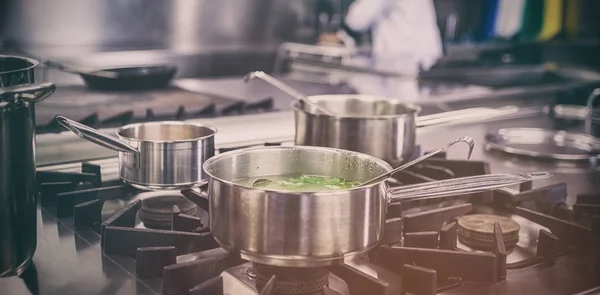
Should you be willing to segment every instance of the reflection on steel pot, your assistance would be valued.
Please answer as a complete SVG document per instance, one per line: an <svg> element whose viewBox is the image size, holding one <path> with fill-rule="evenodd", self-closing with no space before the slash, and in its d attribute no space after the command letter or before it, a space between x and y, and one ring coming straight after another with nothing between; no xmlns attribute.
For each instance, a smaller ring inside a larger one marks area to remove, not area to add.
<svg viewBox="0 0 600 295"><path fill-rule="evenodd" d="M99 145L119 152L119 176L124 182L141 189L181 189L200 186L205 182L206 178L201 166L203 162L214 155L214 137L217 132L216 128L210 126L194 123L172 121L144 123L127 125L119 128L117 132L118 138L104 134L92 128L58 115L56 121L82 138Z"/></svg>
<svg viewBox="0 0 600 295"><path fill-rule="evenodd" d="M346 95L324 95L309 97L312 101L322 105L331 110L337 116L329 116L314 112L306 105L294 103L296 132L295 145L318 146L345 149L365 153L382 159L393 165L404 161L412 156L416 142L416 116L420 110L419 106L398 101L375 97Z"/></svg>
<svg viewBox="0 0 600 295"><path fill-rule="evenodd" d="M55 86L51 83L34 84L34 69L39 63L34 60L20 57L0 55L0 229L0 276L18 275L22 273L30 262L36 249L37 239L36 221L37 198L35 175L35 120L33 103L43 100L55 91Z"/></svg>
<svg viewBox="0 0 600 295"><path fill-rule="evenodd" d="M244 149L221 154L206 161L203 166L208 176L208 190L210 225L212 235L225 250L240 254L243 259L262 264L293 267L308 267L325 266L342 262L344 258L363 253L376 245L382 236L388 204L416 197L440 197L480 192L516 184L534 179L550 177L549 173L487 175L413 186L390 189L384 181L347 190L333 190L310 193L304 192L287 192L259 189L240 184L240 179L264 178L291 175L315 175L335 177L362 182L392 170L391 166L384 161L366 154L332 148L295 146L291 147L267 147Z"/></svg>
<svg viewBox="0 0 600 295"><path fill-rule="evenodd" d="M395 166L404 162L412 156L415 148L416 140L416 128L450 123L475 121L499 115L501 111L487 108L477 108L455 111L427 116L417 117L420 107L414 104L409 104L402 101L388 98L362 95L319 95L308 97L311 101L325 107L337 115L331 116L320 113L309 105L305 105L299 102L293 103L296 130L295 137L295 144L305 146L316 146L338 148L365 153L382 159Z"/></svg>

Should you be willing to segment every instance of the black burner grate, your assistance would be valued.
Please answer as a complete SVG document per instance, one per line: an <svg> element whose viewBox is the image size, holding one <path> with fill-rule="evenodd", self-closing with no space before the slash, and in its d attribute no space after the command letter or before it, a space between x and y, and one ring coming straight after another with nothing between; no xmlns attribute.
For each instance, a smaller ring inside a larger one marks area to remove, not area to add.
<svg viewBox="0 0 600 295"><path fill-rule="evenodd" d="M565 203L566 185L561 183L531 190L531 184L521 185L521 192L515 195L500 191L483 195L461 197L459 202L449 202L440 207L433 207L428 202L408 202L390 207L381 245L370 251L363 263L387 272L399 279L388 282L370 275L351 265L338 265L327 268L329 272L343 280L352 294L395 294L394 285L400 285L400 293L431 294L454 288L459 289L472 283L491 285L507 280L508 270L541 264L554 265L562 256L588 253L591 247L599 245L600 215L600 195L579 195L572 211ZM120 183L102 183L99 166L84 163L80 173L38 172L38 186L41 192L42 205L45 210L53 210L61 218L72 216L74 229L93 228L100 236L104 254L135 258L135 272L138 277L146 279L160 279L163 294L223 294L223 280L219 275L230 268L245 266L244 261L220 248L199 216L186 214L177 206L169 207L171 226L165 230L139 228L139 212L142 201L136 198L142 191ZM502 228L495 223L491 248L486 252L470 252L459 248L457 218L481 210L482 206L526 219L545 228L540 230L536 252L533 257L514 263L506 263L509 251L504 243ZM484 162L447 160L442 157L434 157L421 164L396 175L397 185L489 173L488 165ZM280 273L274 272L275 277L266 275L260 279L257 294L273 295L282 281ZM197 205L199 209L208 212L208 201L204 195L192 190L185 190L180 193ZM109 216L103 216L103 205L116 200L127 200L124 206Z"/></svg>

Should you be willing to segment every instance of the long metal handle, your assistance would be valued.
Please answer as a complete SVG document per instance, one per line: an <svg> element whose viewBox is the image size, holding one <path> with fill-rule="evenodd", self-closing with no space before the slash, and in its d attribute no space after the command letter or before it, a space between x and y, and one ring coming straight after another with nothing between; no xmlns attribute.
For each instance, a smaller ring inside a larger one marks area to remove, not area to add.
<svg viewBox="0 0 600 295"><path fill-rule="evenodd" d="M422 156L414 160L396 168L391 171L381 175L373 178L367 181L362 183L361 186L379 182L386 180L394 174L398 172L416 164L426 159L446 150L452 146L460 142L466 143L469 147L467 158L468 159L470 158L474 147L474 140L470 137L466 136L458 139L449 143L443 147L435 151Z"/></svg>
<svg viewBox="0 0 600 295"><path fill-rule="evenodd" d="M48 97L54 92L56 88L53 83L46 83L27 85L16 86L12 87L0 88L0 100L15 100L19 99L34 103L42 101Z"/></svg>
<svg viewBox="0 0 600 295"><path fill-rule="evenodd" d="M593 105L595 100L599 95L600 97L600 88L597 88L593 90L593 91L590 95L587 101L587 116L585 122L585 131L586 133L591 135L592 133L592 122L595 121L593 111Z"/></svg>
<svg viewBox="0 0 600 295"><path fill-rule="evenodd" d="M355 73L360 73L373 75L385 77L390 77L408 79L415 80L413 79L418 79L421 77L414 76L393 72L385 71L367 67L348 65L328 62L320 60L309 59L307 58L297 57L292 61L304 64L310 65L341 71Z"/></svg>
<svg viewBox="0 0 600 295"><path fill-rule="evenodd" d="M313 102L305 95L301 93L271 76L261 71L256 71L248 74L244 77L244 81L247 82L252 79L258 78L277 88L286 93L294 98L303 102L313 107L325 115L334 116L330 111L319 105Z"/></svg>
<svg viewBox="0 0 600 295"><path fill-rule="evenodd" d="M396 187L392 188L388 190L389 198L389 203L398 203L403 201L412 200L432 199L476 193L484 192L514 185L529 181L549 178L555 175L549 172L530 172L532 173L512 174L492 174L468 177L457 178L426 183Z"/></svg>
<svg viewBox="0 0 600 295"><path fill-rule="evenodd" d="M77 74L85 74L97 76L107 78L118 78L118 73L111 71L102 70L86 68L82 67L69 66L59 63L52 61L47 60L43 62L46 66L50 67L66 72Z"/></svg>
<svg viewBox="0 0 600 295"><path fill-rule="evenodd" d="M83 139L112 150L122 152L134 153L138 154L138 150L128 144L123 142L117 138L104 134L97 130L62 116L56 116L55 120L60 124Z"/></svg>
<svg viewBox="0 0 600 295"><path fill-rule="evenodd" d="M476 108L469 108L460 110L444 112L441 113L423 116L418 117L416 123L417 127L429 127L437 125L460 124L472 122L479 122L483 119L485 119L513 114L519 112L519 108L515 106L507 106L496 109L480 107Z"/></svg>

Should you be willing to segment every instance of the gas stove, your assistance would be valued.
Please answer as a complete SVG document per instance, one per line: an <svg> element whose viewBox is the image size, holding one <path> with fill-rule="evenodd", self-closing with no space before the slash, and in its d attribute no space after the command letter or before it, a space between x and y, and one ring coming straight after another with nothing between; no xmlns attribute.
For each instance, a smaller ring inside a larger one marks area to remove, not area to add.
<svg viewBox="0 0 600 295"><path fill-rule="evenodd" d="M230 97L223 95L195 93L176 86L171 86L164 89L141 91L106 91L90 90L84 85L64 85L57 88L52 97L36 105L36 130L38 134L63 131L63 129L54 119L57 113L94 128L105 128L120 127L127 124L143 122L171 120L182 120L268 112L275 110L273 98L269 96L248 101L243 100L238 97Z"/></svg>
<svg viewBox="0 0 600 295"><path fill-rule="evenodd" d="M223 250L212 237L208 226L208 201L195 190L156 192L141 191L114 180L103 181L101 167L95 164L82 163L80 171L38 171L38 184L41 196L40 240L34 263L23 276L33 293L46 294L84 293L89 294L215 294L219 295L272 294L374 294L572 294L600 287L600 195L578 195L573 206L566 206L567 188L566 182L533 188L532 183L524 183L517 188L435 200L412 201L391 206L388 211L384 234L380 245L361 257L346 260L344 264L323 268L283 268L251 263ZM450 160L443 154L395 175L391 185L401 185L490 173L488 162L478 161Z"/></svg>

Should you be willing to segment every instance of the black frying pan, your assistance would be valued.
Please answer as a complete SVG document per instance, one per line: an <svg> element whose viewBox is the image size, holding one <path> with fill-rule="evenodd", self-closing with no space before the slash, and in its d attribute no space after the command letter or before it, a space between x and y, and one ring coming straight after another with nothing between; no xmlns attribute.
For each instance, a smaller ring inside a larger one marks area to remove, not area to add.
<svg viewBox="0 0 600 295"><path fill-rule="evenodd" d="M92 69L67 65L33 56L10 42L2 42L0 47L13 50L17 53L31 57L39 61L46 66L58 69L67 72L80 75L84 81L88 88L98 90L141 90L162 88L168 86L177 71L177 67L173 65L155 65L133 66L114 68Z"/></svg>
<svg viewBox="0 0 600 295"><path fill-rule="evenodd" d="M177 67L172 65L151 65L147 66L126 67L102 69L100 71L117 73L115 77L110 77L103 75L95 75L93 71L86 73L79 73L85 83L90 89L103 90L139 90L163 88L169 85L171 80L177 71Z"/></svg>

